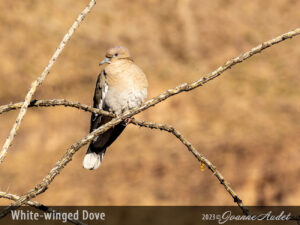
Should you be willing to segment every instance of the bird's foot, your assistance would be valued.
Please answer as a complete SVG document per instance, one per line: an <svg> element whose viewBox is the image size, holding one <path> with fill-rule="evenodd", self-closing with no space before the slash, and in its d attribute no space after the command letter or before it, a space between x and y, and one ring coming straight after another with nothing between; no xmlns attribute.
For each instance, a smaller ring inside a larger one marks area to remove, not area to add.
<svg viewBox="0 0 300 225"><path fill-rule="evenodd" d="M133 119L133 117L129 117L131 118L126 118L123 123L125 126L126 126L131 123L131 122Z"/></svg>

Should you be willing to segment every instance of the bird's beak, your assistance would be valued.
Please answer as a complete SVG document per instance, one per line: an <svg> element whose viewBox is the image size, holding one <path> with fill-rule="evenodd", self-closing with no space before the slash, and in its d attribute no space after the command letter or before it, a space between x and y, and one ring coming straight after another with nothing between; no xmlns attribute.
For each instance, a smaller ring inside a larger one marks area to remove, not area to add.
<svg viewBox="0 0 300 225"><path fill-rule="evenodd" d="M107 58L107 57L99 63L99 67L100 66L106 63L110 63L110 58Z"/></svg>

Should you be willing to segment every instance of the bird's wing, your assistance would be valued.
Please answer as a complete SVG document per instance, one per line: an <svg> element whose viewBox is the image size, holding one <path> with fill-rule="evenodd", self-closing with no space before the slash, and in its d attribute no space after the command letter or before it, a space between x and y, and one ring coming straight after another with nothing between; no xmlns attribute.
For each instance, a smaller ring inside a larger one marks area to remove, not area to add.
<svg viewBox="0 0 300 225"><path fill-rule="evenodd" d="M93 152L100 152L106 149L121 133L124 129L126 127L122 124L118 124L113 128L110 129L104 133L98 136L95 140L91 142L90 146L90 150ZM108 86L106 82L105 70L103 70L98 77L96 84L96 86L94 96L94 102L93 106L100 109L109 110L105 105L104 100L108 90ZM91 117L91 123L90 132L91 132L99 127L104 124L110 121L112 118L108 116L99 115L93 113Z"/></svg>
<svg viewBox="0 0 300 225"><path fill-rule="evenodd" d="M106 94L108 90L108 87L106 81L105 75L105 71L103 70L102 70L97 79L94 95L93 100L93 107L96 108L100 109L104 109L104 99ZM97 128L101 125L102 115L95 114L93 113L91 117L91 121L90 132Z"/></svg>

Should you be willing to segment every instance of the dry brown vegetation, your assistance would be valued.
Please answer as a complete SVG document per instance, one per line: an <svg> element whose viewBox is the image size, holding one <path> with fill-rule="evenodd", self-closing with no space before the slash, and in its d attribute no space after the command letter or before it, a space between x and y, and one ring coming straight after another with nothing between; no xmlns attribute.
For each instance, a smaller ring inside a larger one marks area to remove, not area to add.
<svg viewBox="0 0 300 225"><path fill-rule="evenodd" d="M227 60L264 41L299 26L300 16L299 12L300 2L291 0L265 1L254 0L246 4L241 1L157 0L133 1L101 0L73 37L42 87L38 89L35 98L41 99L64 98L91 104L96 77L100 69L97 65L107 48L116 45L124 45L130 49L137 64L144 69L150 82L149 97L155 96L163 91L180 83L192 81L213 70ZM177 128L205 155L216 165L247 205L300 205L300 166L299 162L300 130L300 92L299 79L300 39L296 38L272 48L227 72L224 76L192 92L177 96L136 116L145 120L171 124ZM229 196L208 170L201 172L198 163L184 147L169 134L130 126L110 148L100 169L93 171L84 170L81 163L86 149L82 149L50 186L48 191L36 199L48 205L215 205L234 204ZM56 0L46 1L16 1L8 2L0 0L1 13L0 18L0 105L23 100L32 80L38 76L68 28L87 1ZM30 109L7 157L0 169L0 189L21 195L38 183L71 144L87 134L89 129L89 114L70 108ZM17 111L0 115L0 140L4 141L15 119ZM2 199L1 204L7 203Z"/></svg>

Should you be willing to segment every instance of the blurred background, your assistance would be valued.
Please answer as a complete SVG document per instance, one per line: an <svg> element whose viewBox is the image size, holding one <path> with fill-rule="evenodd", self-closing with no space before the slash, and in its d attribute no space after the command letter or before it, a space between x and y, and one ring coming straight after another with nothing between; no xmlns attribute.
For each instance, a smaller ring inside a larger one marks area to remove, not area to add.
<svg viewBox="0 0 300 225"><path fill-rule="evenodd" d="M196 0L100 0L70 41L45 81L35 94L34 99L48 99L63 98L91 105L97 76L101 69L98 64L109 47L123 44L130 50L135 61L147 74L149 82L149 98L181 83L193 81L212 71L228 60L271 38L298 27L300 19L300 0L255 0L249 1L217 0L212 1ZM246 205L300 205L300 84L300 36L273 47L234 67L215 80L191 92L178 95L136 116L140 119L174 125L202 153L215 164ZM201 172L199 163L185 147L170 134L129 125L125 131L109 149L101 167L94 172L82 169L82 162L87 146L81 149L44 194L36 199L47 205L234 205L233 200L207 168ZM89 1L59 0L40 1L36 0L18 1L0 1L0 105L22 101L32 81L40 75L64 35L77 16ZM4 163L0 167L0 190L22 195L41 181L69 146L87 134L89 130L90 114L73 108L57 107L29 109ZM0 142L2 146L16 118L17 111L0 115ZM8 204L6 200L1 199L0 205Z"/></svg>

